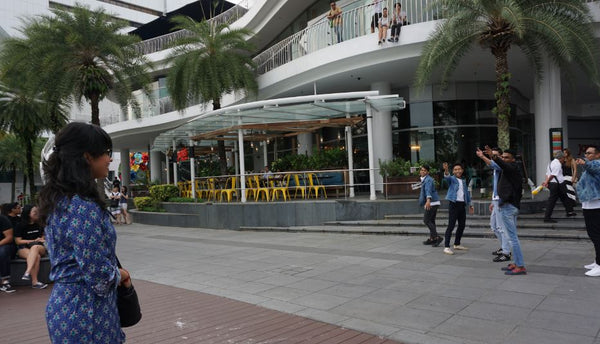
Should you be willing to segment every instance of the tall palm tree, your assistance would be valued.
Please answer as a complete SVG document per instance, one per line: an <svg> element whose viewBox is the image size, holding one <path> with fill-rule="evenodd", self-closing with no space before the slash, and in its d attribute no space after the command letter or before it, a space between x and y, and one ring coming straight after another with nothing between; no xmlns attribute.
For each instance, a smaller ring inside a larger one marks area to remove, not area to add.
<svg viewBox="0 0 600 344"><path fill-rule="evenodd" d="M76 6L67 10L53 9L53 15L31 18L25 22L25 26L22 30L23 38L10 38L4 43L8 52L18 52L24 56L33 58L9 59L14 62L12 66L25 64L29 70L35 71L32 80L39 88L53 92L45 92L47 97L54 100L63 99L70 94L81 105L83 98L91 104L92 124L100 125L99 114L99 102L109 94L125 109L130 105L139 116L140 107L132 92L137 89L142 89L149 96L151 79L148 73L151 69L150 63L132 45L139 41L138 37L121 33L127 24L110 16L101 9L92 11L86 7Z"/></svg>
<svg viewBox="0 0 600 344"><path fill-rule="evenodd" d="M52 106L42 100L39 94L34 94L29 90L13 86L10 88L0 84L0 129L12 132L17 137L21 144L25 149L26 167L25 171L29 181L30 193L33 196L35 192L34 183L34 146L40 134L51 127L50 117L48 115L49 110ZM59 113L58 118L61 126L65 124L67 120L66 112L59 109L53 109Z"/></svg>
<svg viewBox="0 0 600 344"><path fill-rule="evenodd" d="M167 80L166 84L174 105L178 110L182 110L194 103L212 101L214 110L220 109L222 95L233 91L242 89L252 92L257 91L257 84L254 71L255 66L250 55L254 48L247 40L251 32L245 29L231 29L227 23L215 24L205 20L198 22L187 16L178 16L171 19L176 24L175 29L181 29L189 31L189 35L178 39L173 44L174 48L168 59L171 66L167 75ZM224 142L220 139L218 144L221 172L225 173L227 169Z"/></svg>
<svg viewBox="0 0 600 344"><path fill-rule="evenodd" d="M544 55L548 55L562 69L567 71L573 62L583 69L596 87L600 87L600 81L597 63L599 57L597 43L594 38L591 17L587 5L580 0L437 0L430 6L444 9L447 18L439 23L424 47L419 65L416 72L416 85L422 88L434 71L440 70L443 82L453 72L463 56L476 44L490 50L495 59L496 85L496 107L494 111L498 119L498 142L500 147L506 149L510 146L509 125L510 110L509 97L511 76L508 64L508 52L513 45L518 46L530 62L539 80L542 76Z"/></svg>

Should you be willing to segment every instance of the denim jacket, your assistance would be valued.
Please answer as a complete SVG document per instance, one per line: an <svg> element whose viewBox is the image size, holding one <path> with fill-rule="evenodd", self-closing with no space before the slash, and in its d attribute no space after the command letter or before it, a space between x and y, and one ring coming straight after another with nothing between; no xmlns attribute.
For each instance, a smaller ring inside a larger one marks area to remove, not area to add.
<svg viewBox="0 0 600 344"><path fill-rule="evenodd" d="M456 202L457 194L458 189L459 185L458 179L453 175L444 175L444 179L449 183L449 188L445 199L452 202ZM464 194L465 202L467 206L471 204L471 196L468 190L467 184L465 180L461 178L462 182L463 190Z"/></svg>
<svg viewBox="0 0 600 344"><path fill-rule="evenodd" d="M586 161L587 164L579 166L583 169L583 173L579 179L577 186L577 190L578 196L581 202L586 202L594 200L600 199L600 160L592 160L590 161Z"/></svg>
<svg viewBox="0 0 600 344"><path fill-rule="evenodd" d="M424 206L427 200L427 198L431 198L431 202L439 201L439 197L435 187L434 179L430 175L426 175L423 180L420 192L419 201L419 206Z"/></svg>

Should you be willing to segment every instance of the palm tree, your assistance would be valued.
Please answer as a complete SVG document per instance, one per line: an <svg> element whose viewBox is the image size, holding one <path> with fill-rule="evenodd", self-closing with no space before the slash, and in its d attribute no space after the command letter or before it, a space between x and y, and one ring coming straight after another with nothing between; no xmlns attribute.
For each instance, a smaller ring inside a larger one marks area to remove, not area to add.
<svg viewBox="0 0 600 344"><path fill-rule="evenodd" d="M442 82L453 72L463 56L477 43L482 47L490 50L495 59L496 85L496 107L494 111L498 119L498 142L500 147L506 149L510 146L509 125L510 107L509 103L510 81L511 76L508 65L508 51L514 45L518 46L530 62L539 80L541 80L543 68L543 56L548 55L562 70L568 70L572 62L583 69L596 87L600 87L600 82L597 64L598 56L598 48L595 40L589 8L582 0L437 0L430 6L444 9L447 18L439 23L424 47L419 65L416 72L416 86L422 87L435 70L441 70Z"/></svg>
<svg viewBox="0 0 600 344"><path fill-rule="evenodd" d="M198 22L187 16L177 16L171 20L176 24L175 29L187 30L190 34L185 37L180 38L173 43L174 48L168 59L171 67L167 75L167 88L171 96L175 108L181 111L191 104L205 101L212 101L214 110L221 109L221 95L241 89L252 92L257 91L257 83L255 78L254 67L250 54L254 49L247 39L252 33L247 29L231 29L227 23L215 24L205 20ZM226 173L226 162L224 141L219 140L218 144L221 172Z"/></svg>
<svg viewBox="0 0 600 344"><path fill-rule="evenodd" d="M41 89L53 91L44 93L47 99L58 101L70 95L80 104L84 98L91 104L92 124L100 125L99 114L99 102L109 94L125 109L129 104L139 117L140 107L132 92L137 89L141 89L150 96L149 84L151 80L148 71L152 68L144 56L137 52L133 44L139 41L137 37L120 33L127 24L110 16L101 9L92 11L86 7L76 6L68 10L53 9L53 15L36 17L28 20L22 30L23 38L10 38L4 43L8 52L3 55L18 52L28 58L12 59L12 66L21 65L17 70L29 69L35 72L31 80Z"/></svg>
<svg viewBox="0 0 600 344"><path fill-rule="evenodd" d="M35 192L34 185L34 146L40 134L51 127L51 123L48 115L49 109L55 105L46 103L41 99L39 94L34 94L29 90L13 86L9 89L6 85L0 85L0 129L12 132L18 139L25 150L26 166L25 171L29 181L30 193L33 196ZM67 120L66 112L59 108L54 110L58 112L58 119L61 126L65 124Z"/></svg>

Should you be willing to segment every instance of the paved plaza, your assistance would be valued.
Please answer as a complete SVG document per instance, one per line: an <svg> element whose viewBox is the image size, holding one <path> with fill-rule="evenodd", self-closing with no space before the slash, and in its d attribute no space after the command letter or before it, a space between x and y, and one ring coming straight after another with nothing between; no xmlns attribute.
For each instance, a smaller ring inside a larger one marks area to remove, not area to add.
<svg viewBox="0 0 600 344"><path fill-rule="evenodd" d="M191 326L203 326L203 319L216 309L206 305L210 298L218 297L218 303L228 303L237 300L246 321L268 310L278 311L273 317L282 317L281 312L293 316L299 328L328 330L354 338L353 342L379 343L386 342L446 344L455 343L577 343L600 344L600 297L600 278L584 277L583 265L592 262L593 248L587 240L523 240L522 244L529 275L506 277L500 269L503 263L493 263L491 252L497 248L497 241L489 238L464 238L462 243L471 249L451 256L442 254L442 249L421 245L425 236L371 235L332 233L258 232L164 227L134 224L118 227L118 254L123 264L129 269L143 296L144 318L141 324L126 330L130 343L226 343L231 342L254 343L272 342L291 343L341 342L334 340L313 341L308 337L278 337L267 340L263 337L221 337L189 330ZM40 322L40 334L23 342L44 343L43 314L32 320L20 319L26 323ZM221 316L222 323L211 324L213 331L236 330L229 316ZM16 295L0 295L0 305L20 293L31 296L49 293L20 288ZM30 299L41 311L46 303L38 297ZM0 327L13 326L0 316ZM319 322L306 325L307 319Z"/></svg>

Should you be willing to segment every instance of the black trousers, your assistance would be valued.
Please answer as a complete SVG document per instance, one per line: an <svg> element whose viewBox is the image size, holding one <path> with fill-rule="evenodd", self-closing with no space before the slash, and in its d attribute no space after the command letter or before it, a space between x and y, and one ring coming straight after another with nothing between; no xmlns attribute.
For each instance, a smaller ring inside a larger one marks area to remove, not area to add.
<svg viewBox="0 0 600 344"><path fill-rule="evenodd" d="M448 226L445 233L445 242L444 240L445 247L450 247L450 241L455 225L458 220L458 227L455 238L454 245L460 245L461 239L464 231L466 220L466 207L465 202L449 202L449 215Z"/></svg>
<svg viewBox="0 0 600 344"><path fill-rule="evenodd" d="M402 25L402 24L391 25L391 37L399 37L401 31Z"/></svg>
<svg viewBox="0 0 600 344"><path fill-rule="evenodd" d="M434 238L438 236L438 234L436 230L436 226L435 222L438 208L439 208L439 204L435 206L431 206L429 210L425 210L424 216L423 219L424 224L427 226L430 232L430 238Z"/></svg>
<svg viewBox="0 0 600 344"><path fill-rule="evenodd" d="M583 209L583 214L588 235L594 245L595 251L595 260L597 264L600 264L600 209Z"/></svg>
<svg viewBox="0 0 600 344"><path fill-rule="evenodd" d="M560 199L567 212L568 213L573 211L573 207L567 195L560 186L559 183L549 183L548 187L550 191L550 195L548 199L547 199L545 215L545 219L550 219L552 215L555 206L558 199Z"/></svg>

